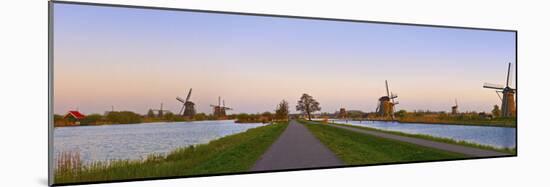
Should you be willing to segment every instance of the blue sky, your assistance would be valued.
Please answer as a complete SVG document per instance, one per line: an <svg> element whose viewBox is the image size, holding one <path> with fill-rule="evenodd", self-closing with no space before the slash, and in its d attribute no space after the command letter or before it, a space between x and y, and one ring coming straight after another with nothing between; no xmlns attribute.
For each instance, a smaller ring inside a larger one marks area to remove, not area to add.
<svg viewBox="0 0 550 187"><path fill-rule="evenodd" d="M61 4L55 4L54 19L54 112L60 113L77 108L86 113L103 112L113 105L118 109L145 113L148 108L157 108L161 101L169 110L176 111L181 107L174 97L186 95L187 90L192 87L194 91L192 98L200 112L210 113L209 104L214 104L220 95L237 112L255 112L272 111L280 100L287 99L293 107L301 93L308 93L317 98L325 112L332 112L341 107L366 111L375 111L377 98L385 94L384 80L389 80L391 91L399 94L399 109L412 110L416 109L449 110L456 97L462 110L488 111L500 101L494 91L481 88L484 82L504 84L508 62L515 63L515 33L510 32L365 23L205 13Z"/></svg>

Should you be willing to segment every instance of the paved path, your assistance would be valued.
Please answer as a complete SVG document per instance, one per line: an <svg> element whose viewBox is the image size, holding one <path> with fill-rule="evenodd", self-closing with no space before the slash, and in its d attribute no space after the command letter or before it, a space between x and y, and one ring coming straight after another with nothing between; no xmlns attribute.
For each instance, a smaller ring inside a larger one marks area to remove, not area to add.
<svg viewBox="0 0 550 187"><path fill-rule="evenodd" d="M501 156L510 155L510 154L494 151L475 148L453 144L439 142L418 138L409 137L403 136L387 133L356 128L337 125L331 125L331 126L348 130L361 133L375 136L390 139L411 143L423 146L452 152L464 154L469 156L478 157L484 157Z"/></svg>
<svg viewBox="0 0 550 187"><path fill-rule="evenodd" d="M262 156L255 164L250 171L279 170L318 167L328 167L345 165L338 157L325 146L303 125L293 120L286 129L280 136Z"/></svg>

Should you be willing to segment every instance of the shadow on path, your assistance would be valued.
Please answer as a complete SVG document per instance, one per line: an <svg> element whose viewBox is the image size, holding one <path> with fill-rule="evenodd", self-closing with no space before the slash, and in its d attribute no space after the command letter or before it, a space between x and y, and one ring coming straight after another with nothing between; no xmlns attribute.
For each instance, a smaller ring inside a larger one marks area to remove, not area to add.
<svg viewBox="0 0 550 187"><path fill-rule="evenodd" d="M255 164L250 171L282 170L291 169L297 169L317 167L332 167L346 165L337 156L324 145L303 125L293 120L281 135L262 156Z"/></svg>

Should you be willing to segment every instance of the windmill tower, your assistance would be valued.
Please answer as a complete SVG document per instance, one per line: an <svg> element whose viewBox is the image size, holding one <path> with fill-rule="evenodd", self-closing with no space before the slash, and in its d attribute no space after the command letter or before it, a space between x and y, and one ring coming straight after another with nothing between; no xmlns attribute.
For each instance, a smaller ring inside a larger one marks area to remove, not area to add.
<svg viewBox="0 0 550 187"><path fill-rule="evenodd" d="M377 107L376 112L379 116L384 117L389 117L393 120L394 119L394 115L395 105L399 103L394 101L394 99L397 98L397 95L390 92L387 80L385 81L386 91L387 95L379 98L379 103Z"/></svg>
<svg viewBox="0 0 550 187"><path fill-rule="evenodd" d="M190 101L191 94L192 92L192 87L189 91L187 96L185 100L179 97L176 97L176 100L180 101L182 103L182 107L179 113L179 115L182 115L183 113L183 116L191 118L196 114L195 105L194 103Z"/></svg>
<svg viewBox="0 0 550 187"><path fill-rule="evenodd" d="M223 99L223 106L222 103L221 97L218 97L218 105L211 105L209 106L213 107L213 115L218 118L225 118L226 116L226 110L231 110L233 109L225 106L225 102Z"/></svg>
<svg viewBox="0 0 550 187"><path fill-rule="evenodd" d="M495 89L497 94L501 100L502 101L501 108L501 117L509 117L516 116L516 107L514 95L515 95L516 89L512 88L509 86L510 74L511 63L509 63L508 68L508 70L506 80L506 86L499 85L486 83L484 84L483 88L494 89ZM502 93L502 97L501 97L499 93Z"/></svg>
<svg viewBox="0 0 550 187"><path fill-rule="evenodd" d="M158 109L152 109L152 111L156 111L157 112L157 116L160 118L163 117L164 112L168 110L163 110L163 104L161 101L160 106L160 108Z"/></svg>
<svg viewBox="0 0 550 187"><path fill-rule="evenodd" d="M455 100L455 104L456 105L452 106L452 109L451 114L453 115L457 115L458 113L458 106L456 98Z"/></svg>

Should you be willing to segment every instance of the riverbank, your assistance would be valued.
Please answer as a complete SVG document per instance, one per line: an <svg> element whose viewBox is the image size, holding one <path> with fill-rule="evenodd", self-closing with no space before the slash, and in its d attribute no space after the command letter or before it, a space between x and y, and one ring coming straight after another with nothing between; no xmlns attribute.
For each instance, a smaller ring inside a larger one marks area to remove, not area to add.
<svg viewBox="0 0 550 187"><path fill-rule="evenodd" d="M407 123L413 123L432 124L437 123L441 124L456 125L460 125L481 126L485 126L506 127L515 128L517 123L515 119L502 119L496 118L498 119L477 120L479 119L473 120L461 120L443 119L439 119L419 118L402 118L404 119L399 119L398 122Z"/></svg>
<svg viewBox="0 0 550 187"><path fill-rule="evenodd" d="M444 119L429 117L405 117L403 118L398 118L394 120L388 119L365 118L361 119L352 119L355 121L382 121L391 122L410 123L433 124L459 125L478 126L486 126L503 127L516 128L517 120L515 119L507 118L485 119L465 119L459 120L450 118L448 119Z"/></svg>
<svg viewBox="0 0 550 187"><path fill-rule="evenodd" d="M445 160L466 158L466 155L420 146L414 144L392 140L364 134L334 127L315 122L299 121L303 124L326 146L348 165L357 165L406 162L431 161Z"/></svg>
<svg viewBox="0 0 550 187"><path fill-rule="evenodd" d="M419 138L427 140L435 141L444 143L448 143L458 145L481 149L501 152L515 155L517 153L517 149L515 148L498 148L490 146L478 144L470 142L462 141L458 141L448 138L434 137L434 136L419 134L410 134L396 131L384 130L368 127L352 125L339 123L330 123L330 124L360 129L364 129L374 131L393 134L398 135L416 138Z"/></svg>
<svg viewBox="0 0 550 187"><path fill-rule="evenodd" d="M83 164L80 160L78 154L68 154L60 157L57 163L54 179L56 184L66 184L88 182L94 181L94 182L118 180L154 178L159 177L184 176L191 176L209 174L218 174L240 172L248 171L261 156L289 125L286 123L275 123L268 125L251 129L241 133L227 136L204 144L177 149L166 155L149 155L145 160L120 160L105 162L96 162L89 164Z"/></svg>
<svg viewBox="0 0 550 187"><path fill-rule="evenodd" d="M199 122L218 121L226 121L226 120L235 122L235 124L242 124L244 125L249 124L253 124L262 123L260 122L237 122L234 120L225 119L222 119L218 120L200 120L180 121L151 121L128 124L116 124L110 123L100 124L96 124L76 125L68 125L54 126L55 128L59 128L64 127L62 128L69 127L77 127L96 126L100 126L119 125L146 125L150 124L151 125L155 125L169 123L177 123L181 122L186 123Z"/></svg>

